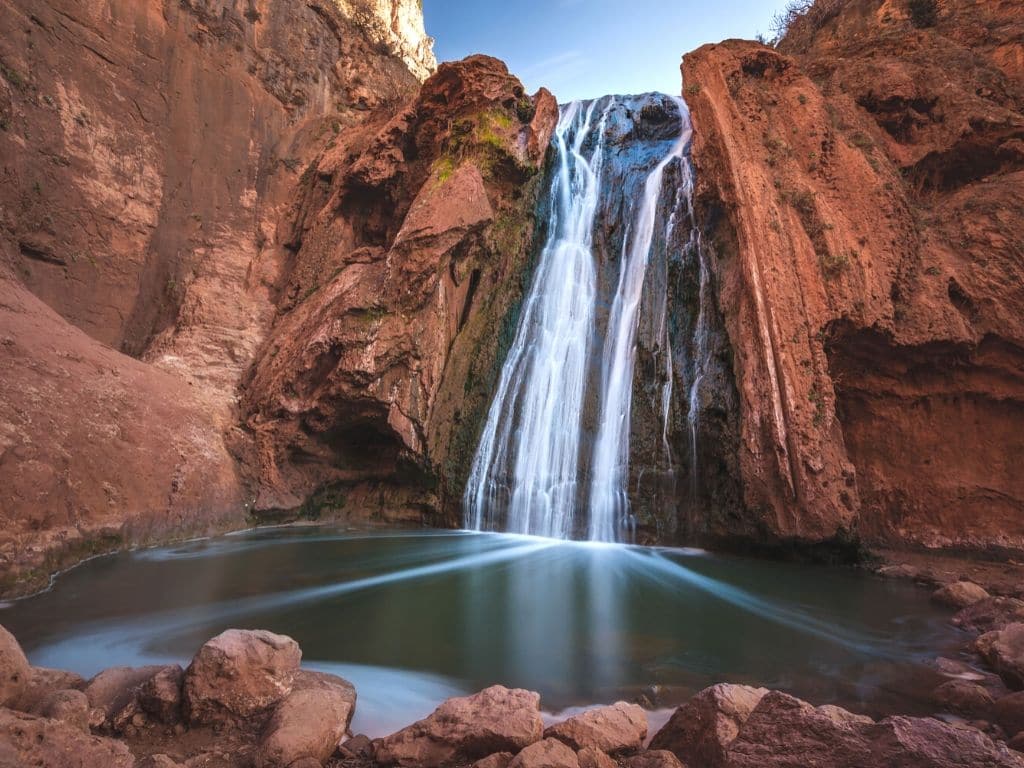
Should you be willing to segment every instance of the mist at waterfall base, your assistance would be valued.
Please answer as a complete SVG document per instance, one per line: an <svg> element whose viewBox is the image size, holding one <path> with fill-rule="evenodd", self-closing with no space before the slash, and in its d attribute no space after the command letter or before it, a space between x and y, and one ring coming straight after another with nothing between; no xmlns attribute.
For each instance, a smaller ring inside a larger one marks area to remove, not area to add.
<svg viewBox="0 0 1024 768"><path fill-rule="evenodd" d="M616 96L564 105L553 137L554 159L549 190L542 213L547 234L488 415L463 498L467 528L607 542L629 540L633 525L628 496L631 416L637 353L637 332L648 272L695 238L688 213L692 176L685 157L692 132L683 100L660 94ZM665 296L661 296L661 352L667 367L662 402L662 428L667 434L672 381L670 341L665 320Z"/></svg>
<svg viewBox="0 0 1024 768"><path fill-rule="evenodd" d="M913 586L853 572L719 557L699 552L557 541L533 537L443 531L383 531L301 527L270 529L98 558L60 576L51 590L0 610L0 621L19 638L33 664L74 670L87 677L108 666L187 662L202 643L227 628L261 628L293 636L303 649L303 665L343 676L355 683L359 697L353 731L382 736L427 715L446 697L474 692L495 683L539 691L546 711L647 697L656 708L666 708L719 681L744 682L787 690L817 703L835 702L860 712L930 713L930 703L915 698L941 681L927 663L947 647L952 654L961 638Z"/></svg>

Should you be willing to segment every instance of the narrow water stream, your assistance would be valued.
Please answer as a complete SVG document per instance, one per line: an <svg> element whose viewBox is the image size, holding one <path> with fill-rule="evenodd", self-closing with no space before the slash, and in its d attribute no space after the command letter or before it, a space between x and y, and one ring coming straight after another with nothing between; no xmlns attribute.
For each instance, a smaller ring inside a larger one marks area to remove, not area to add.
<svg viewBox="0 0 1024 768"><path fill-rule="evenodd" d="M354 729L380 736L424 716L446 697L498 683L540 691L546 711L645 696L655 707L667 707L715 681L748 682L784 689L817 703L835 702L861 712L930 713L928 703L917 698L940 681L927 665L943 648L953 653L960 636L914 587L854 572L711 556L702 552L566 542L520 536L459 532L342 530L329 528L281 528L98 558L60 577L52 590L0 610L0 621L17 636L34 664L71 669L87 676L109 666L173 661L185 664L202 642L228 627L264 628L290 635L301 643L305 664L342 675L356 683L359 699Z"/></svg>

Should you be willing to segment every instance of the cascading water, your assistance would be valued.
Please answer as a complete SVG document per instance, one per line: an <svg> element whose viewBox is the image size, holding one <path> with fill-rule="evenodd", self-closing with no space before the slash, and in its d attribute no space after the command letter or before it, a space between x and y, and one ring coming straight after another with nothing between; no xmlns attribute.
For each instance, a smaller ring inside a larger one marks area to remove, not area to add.
<svg viewBox="0 0 1024 768"><path fill-rule="evenodd" d="M691 134L687 110L681 99L661 96L606 98L563 106L553 139L556 158L548 199L548 233L489 412L470 474L464 499L467 527L562 538L584 535L595 541L622 541L630 528L628 495L630 426L639 313L657 229L674 226L674 206L689 197L691 175L685 157ZM605 247L608 232L622 233L617 265ZM675 165L681 170L682 188L666 189L667 170ZM653 115L650 127L644 124L645 109ZM664 418L668 418L669 402L662 402ZM662 398L672 396L669 382ZM665 362L671 379L671 359Z"/></svg>

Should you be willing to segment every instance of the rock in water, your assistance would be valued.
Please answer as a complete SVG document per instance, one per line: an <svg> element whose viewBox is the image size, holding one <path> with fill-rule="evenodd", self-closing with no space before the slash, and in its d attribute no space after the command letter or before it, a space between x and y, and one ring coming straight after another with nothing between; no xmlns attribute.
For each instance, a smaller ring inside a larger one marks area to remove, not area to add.
<svg viewBox="0 0 1024 768"><path fill-rule="evenodd" d="M966 581L960 581L941 587L932 594L932 600L937 603L960 609L967 607L990 597L987 591L982 587L972 582Z"/></svg>
<svg viewBox="0 0 1024 768"><path fill-rule="evenodd" d="M494 753L504 751L515 753L541 739L543 734L543 724L539 710L540 694L519 689L508 689L502 686L493 686L471 696L448 699L428 717L381 740L377 745L376 762L382 765L397 765L412 768L433 768L459 761L473 761Z"/></svg>
<svg viewBox="0 0 1024 768"><path fill-rule="evenodd" d="M545 738L555 738L576 750L590 748L613 754L638 750L646 737L648 726L646 714L638 705L618 701L615 705L589 710L547 728L544 733Z"/></svg>
<svg viewBox="0 0 1024 768"><path fill-rule="evenodd" d="M294 639L262 630L254 631L231 629L210 640L200 648L185 673L183 697L189 722L200 724L218 724L248 718L265 713L291 692L293 679L301 658L301 651Z"/></svg>
<svg viewBox="0 0 1024 768"><path fill-rule="evenodd" d="M559 740L552 738L546 738L523 749L509 764L509 768L579 768L579 763L575 752Z"/></svg>
<svg viewBox="0 0 1024 768"><path fill-rule="evenodd" d="M651 741L650 748L668 750L685 762L716 768L724 763L727 748L736 737L742 725L768 690L741 685L719 684L703 690L685 704L678 708L669 720Z"/></svg>
<svg viewBox="0 0 1024 768"><path fill-rule="evenodd" d="M0 626L0 705L9 706L17 702L25 692L31 680L31 668L17 640L4 627Z"/></svg>
<svg viewBox="0 0 1024 768"><path fill-rule="evenodd" d="M586 747L578 751L577 756L580 768L617 768L617 764L613 759L603 752L597 749Z"/></svg>
<svg viewBox="0 0 1024 768"><path fill-rule="evenodd" d="M355 709L356 693L352 685L343 679L328 674L300 671L295 674L292 692L281 701L274 710L255 755L255 768L288 768L304 757L324 762L334 753L345 734Z"/></svg>
<svg viewBox="0 0 1024 768"><path fill-rule="evenodd" d="M975 641L975 648L1011 689L1018 690L1024 689L1024 623L1015 623L1006 626L1004 629L986 633Z"/></svg>

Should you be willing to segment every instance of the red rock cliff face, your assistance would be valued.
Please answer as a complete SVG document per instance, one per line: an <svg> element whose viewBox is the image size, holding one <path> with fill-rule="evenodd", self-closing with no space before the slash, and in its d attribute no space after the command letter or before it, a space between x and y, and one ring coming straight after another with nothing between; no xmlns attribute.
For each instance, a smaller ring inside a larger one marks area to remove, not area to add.
<svg viewBox="0 0 1024 768"><path fill-rule="evenodd" d="M365 125L331 139L305 171L302 195L294 208L286 246L294 253L280 291L278 320L246 387L247 426L254 436L259 488L256 504L258 513L346 514L454 523L476 440L512 332L531 253L539 173L558 114L554 98L544 90L531 98L500 61L477 55L459 63L442 65L414 100L397 112L382 112Z"/></svg>
<svg viewBox="0 0 1024 768"><path fill-rule="evenodd" d="M0 350L0 568L8 582L36 583L46 572L91 552L130 543L243 524L251 495L235 457L246 454L247 438L238 428L237 387L276 316L276 290L291 255L277 234L278 219L289 211L310 156L323 144L320 137L360 125L377 110L409 98L418 88L435 63L412 1L268 0L92 0L15 0L0 5Z"/></svg>
<svg viewBox="0 0 1024 768"><path fill-rule="evenodd" d="M899 1L849 0L818 27L797 28L776 50L739 40L704 47L684 57L685 92L693 113L698 212L716 243L713 267L734 355L734 372L741 401L740 471L746 511L740 521L709 518L707 535L819 541L855 534L873 543L1024 550L1024 327L1024 13L1018 2L945 2L935 27L915 29Z"/></svg>

